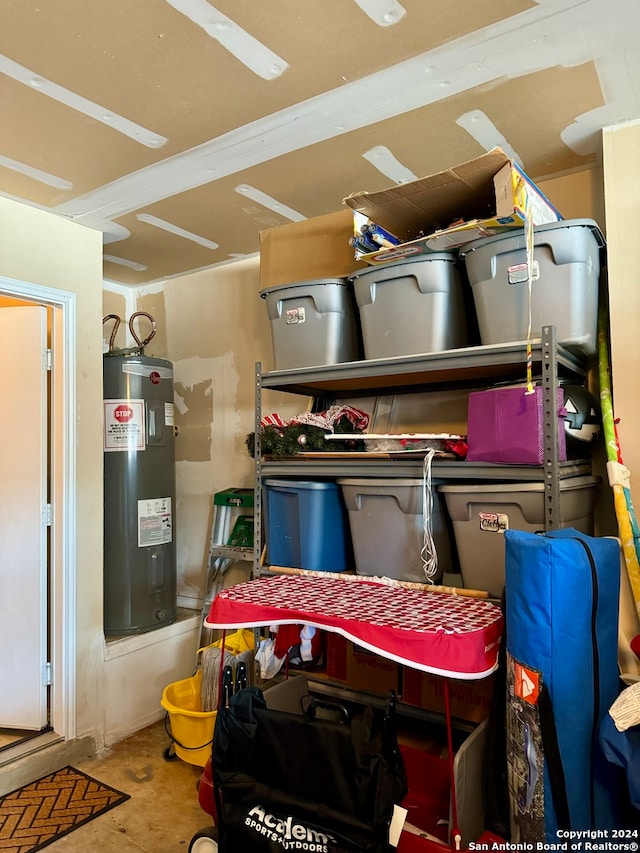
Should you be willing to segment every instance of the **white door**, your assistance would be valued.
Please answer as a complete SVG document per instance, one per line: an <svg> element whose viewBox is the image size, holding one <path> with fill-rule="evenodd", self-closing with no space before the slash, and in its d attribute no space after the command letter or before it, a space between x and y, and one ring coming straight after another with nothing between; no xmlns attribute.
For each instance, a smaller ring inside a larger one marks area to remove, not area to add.
<svg viewBox="0 0 640 853"><path fill-rule="evenodd" d="M47 548L48 531L46 518L48 453L48 389L46 360L47 340L47 308L40 306L0 308L0 727L39 730L48 724L46 661L48 630L47 601Z"/></svg>

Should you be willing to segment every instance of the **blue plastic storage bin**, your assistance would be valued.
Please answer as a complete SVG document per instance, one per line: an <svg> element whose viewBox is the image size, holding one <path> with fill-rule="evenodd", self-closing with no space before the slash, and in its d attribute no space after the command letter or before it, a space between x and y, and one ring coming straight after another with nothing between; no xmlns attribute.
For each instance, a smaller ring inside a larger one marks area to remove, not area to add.
<svg viewBox="0 0 640 853"><path fill-rule="evenodd" d="M270 565L292 567L317 571L338 572L350 569L348 524L340 487L334 482L293 481L268 479L264 481L265 491L265 526L267 561Z"/></svg>

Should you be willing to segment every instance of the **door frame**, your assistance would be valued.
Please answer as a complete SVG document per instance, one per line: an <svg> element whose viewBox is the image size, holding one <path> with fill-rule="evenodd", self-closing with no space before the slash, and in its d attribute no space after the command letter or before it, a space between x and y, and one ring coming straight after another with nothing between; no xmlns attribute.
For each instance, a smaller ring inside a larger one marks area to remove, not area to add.
<svg viewBox="0 0 640 853"><path fill-rule="evenodd" d="M50 695L50 724L57 738L72 740L76 738L76 648L77 626L76 584L77 568L76 537L77 478L76 461L76 293L0 276L0 294L32 302L52 308L51 339L51 353L50 474L51 478L50 497L52 512L50 557L50 635L52 674L52 685ZM28 751L34 748L35 738L27 743Z"/></svg>

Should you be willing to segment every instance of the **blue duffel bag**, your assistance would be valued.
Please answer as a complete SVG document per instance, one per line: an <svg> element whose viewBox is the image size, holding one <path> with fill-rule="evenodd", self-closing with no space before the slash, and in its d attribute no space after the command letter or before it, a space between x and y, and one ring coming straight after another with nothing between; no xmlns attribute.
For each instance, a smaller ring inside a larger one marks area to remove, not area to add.
<svg viewBox="0 0 640 853"><path fill-rule="evenodd" d="M512 841L558 842L567 839L567 830L608 829L619 827L620 773L605 758L598 740L600 723L619 693L617 653L620 573L620 549L616 539L591 537L569 528L540 534L511 530L505 532L506 553L507 757Z"/></svg>

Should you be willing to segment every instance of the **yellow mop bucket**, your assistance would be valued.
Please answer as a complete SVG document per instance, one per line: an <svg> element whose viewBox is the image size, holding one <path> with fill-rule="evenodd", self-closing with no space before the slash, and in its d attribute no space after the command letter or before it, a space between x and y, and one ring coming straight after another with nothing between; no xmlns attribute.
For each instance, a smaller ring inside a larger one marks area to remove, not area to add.
<svg viewBox="0 0 640 853"><path fill-rule="evenodd" d="M186 762L204 767L211 754L216 711L207 712L202 711L201 692L202 673L199 669L194 676L167 685L162 694L161 705L168 713L170 724L170 732L176 755Z"/></svg>
<svg viewBox="0 0 640 853"><path fill-rule="evenodd" d="M211 755L214 729L217 711L202 711L202 669L198 670L192 677L173 682L165 687L160 704L167 713L170 726L168 730L176 756L189 763L203 767ZM254 639L252 631L245 629L234 633L225 639L225 650L234 654L254 648ZM220 648L223 641L218 640L210 646ZM171 758L171 747L165 751L165 757ZM198 654L205 650L199 649Z"/></svg>

